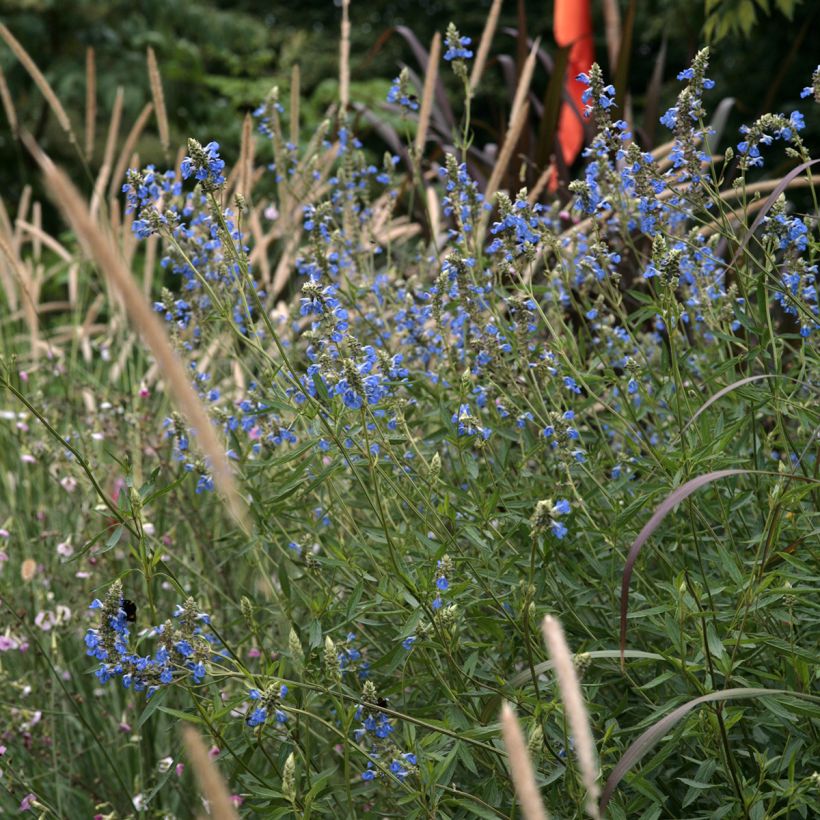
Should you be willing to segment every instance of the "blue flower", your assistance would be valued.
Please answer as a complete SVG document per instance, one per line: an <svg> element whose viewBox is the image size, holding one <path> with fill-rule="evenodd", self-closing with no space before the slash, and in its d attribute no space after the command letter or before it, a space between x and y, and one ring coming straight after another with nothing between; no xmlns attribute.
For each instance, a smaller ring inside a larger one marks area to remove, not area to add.
<svg viewBox="0 0 820 820"><path fill-rule="evenodd" d="M444 56L445 61L451 61L457 59L469 59L473 57L473 52L467 48L472 42L470 37L462 36L458 36L457 32L451 33L449 30L444 44L447 46Z"/></svg>

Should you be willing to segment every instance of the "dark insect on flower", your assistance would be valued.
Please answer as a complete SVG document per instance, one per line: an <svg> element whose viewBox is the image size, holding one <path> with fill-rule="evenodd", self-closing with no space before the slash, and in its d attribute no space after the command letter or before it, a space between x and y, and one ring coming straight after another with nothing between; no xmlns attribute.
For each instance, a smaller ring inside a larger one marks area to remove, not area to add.
<svg viewBox="0 0 820 820"><path fill-rule="evenodd" d="M377 702L378 707L387 708L389 707L389 699L385 697L378 697Z"/></svg>
<svg viewBox="0 0 820 820"><path fill-rule="evenodd" d="M123 599L121 607L126 616L126 621L131 622L136 622L136 617L137 607L135 603L129 599Z"/></svg>

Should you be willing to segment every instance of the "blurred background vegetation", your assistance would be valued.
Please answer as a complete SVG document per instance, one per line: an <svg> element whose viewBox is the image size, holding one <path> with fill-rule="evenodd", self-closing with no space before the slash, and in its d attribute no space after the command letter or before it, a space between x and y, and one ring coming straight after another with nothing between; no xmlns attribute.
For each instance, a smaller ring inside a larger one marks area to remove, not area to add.
<svg viewBox="0 0 820 820"><path fill-rule="evenodd" d="M92 168L98 163L117 86L124 87L124 124L130 124L150 97L145 48L153 46L161 69L174 145L181 145L188 136L220 142L229 164L237 157L243 112L254 109L275 84L287 91L292 65L300 64L302 83L302 133L309 135L336 95L340 4L331 0L301 0L297 3L241 0L0 0L0 18L35 59L82 133L85 105L85 60L88 47L95 50L97 73L97 139ZM644 114L646 92L662 48L666 51L659 106L661 114L680 88L674 77L703 43L716 42L710 73L718 83L714 99L734 97L730 129L766 111L791 111L819 58L809 34L818 23L820 4L795 0L620 0L623 20L634 5L635 20L629 68L629 86L637 119ZM424 45L451 20L477 41L492 0L421 0L411 3L394 0L352 0L352 98L378 109L402 63L419 69L407 41L389 34L391 26L407 25ZM9 49L1 45L0 59L21 123L53 157L77 170L77 154L66 143L44 99ZM514 30L541 37L543 46L552 52L552 3L548 0L506 0L491 55L508 54L521 65L522 49ZM0 114L0 182L5 200L14 202L24 184L37 184L35 168ZM499 61L492 60L474 109L475 122L502 123L510 97L504 93ZM610 77L601 2L594 2L596 55ZM147 129L139 145L141 162L164 162L154 129ZM540 67L533 84L539 93L549 81Z"/></svg>

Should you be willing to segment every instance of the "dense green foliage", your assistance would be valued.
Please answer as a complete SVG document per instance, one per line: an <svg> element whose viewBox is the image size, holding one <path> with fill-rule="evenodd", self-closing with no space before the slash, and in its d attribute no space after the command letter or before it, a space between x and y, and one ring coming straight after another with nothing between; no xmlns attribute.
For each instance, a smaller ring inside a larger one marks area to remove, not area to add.
<svg viewBox="0 0 820 820"><path fill-rule="evenodd" d="M129 170L120 208L95 198L89 220L51 184L71 233L42 234L31 206L14 226L0 218L0 624L0 808L51 817L194 817L201 813L201 796L179 741L179 725L192 724L205 736L242 817L518 817L498 716L505 701L514 704L550 815L580 818L608 777L603 814L613 818L810 818L818 801L820 700L817 696L820 325L817 290L818 210L808 135L817 127L820 69L805 65L788 113L749 118L739 138L709 132L710 110L726 92L704 49L696 54L660 122L671 142L653 156L641 148L597 65L586 78L594 135L580 174L560 199L511 189L486 196L466 163L473 133L466 79L470 45L451 27L443 51L456 121L452 143L379 159L355 137L356 85L350 112L336 112L290 144L290 108L274 96L257 100L256 165L233 168L216 144L189 141L178 168ZM544 645L540 625L547 613L560 619L573 652L595 744L591 774ZM384 123L413 135L418 114L399 77ZM110 248L144 292L124 298L100 248ZM195 409L161 354L169 339L196 391ZM215 452L191 425L196 408L204 408L220 441ZM143 298L165 322L163 334L139 317ZM219 472L227 450L231 477Z"/></svg>

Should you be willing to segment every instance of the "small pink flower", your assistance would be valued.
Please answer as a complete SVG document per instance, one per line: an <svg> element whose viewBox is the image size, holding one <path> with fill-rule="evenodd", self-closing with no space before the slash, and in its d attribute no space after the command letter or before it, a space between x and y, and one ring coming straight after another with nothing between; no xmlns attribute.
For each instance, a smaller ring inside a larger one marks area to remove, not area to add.
<svg viewBox="0 0 820 820"><path fill-rule="evenodd" d="M217 758L218 757L220 753L220 749L216 746L212 746L209 750L208 755L213 759Z"/></svg>
<svg viewBox="0 0 820 820"><path fill-rule="evenodd" d="M0 528L0 538L8 539L10 536L10 531L4 528Z"/></svg>
<svg viewBox="0 0 820 820"><path fill-rule="evenodd" d="M21 381L26 382L28 382L29 378L29 375L27 371L23 370L21 370L18 374Z"/></svg>
<svg viewBox="0 0 820 820"><path fill-rule="evenodd" d="M0 757L1 757L6 753L7 747L4 745L0 745Z"/></svg>
<svg viewBox="0 0 820 820"><path fill-rule="evenodd" d="M0 635L0 652L3 652L18 648L18 644L15 639L7 635Z"/></svg>
<svg viewBox="0 0 820 820"><path fill-rule="evenodd" d="M60 481L61 486L69 493L73 493L77 486L77 480L72 476L64 476Z"/></svg>
<svg viewBox="0 0 820 820"><path fill-rule="evenodd" d="M140 398L148 398L150 395L150 391L146 386L142 386L139 390L138 394Z"/></svg>
<svg viewBox="0 0 820 820"><path fill-rule="evenodd" d="M234 806L238 808L243 804L244 800L243 796L236 794L232 794L230 799Z"/></svg>
<svg viewBox="0 0 820 820"><path fill-rule="evenodd" d="M74 550L69 539L68 541L57 543L56 550L58 554L68 559L73 554Z"/></svg>
<svg viewBox="0 0 820 820"><path fill-rule="evenodd" d="M32 464L36 463L36 459L33 455L29 454L22 454L20 458L22 463L28 464Z"/></svg>
<svg viewBox="0 0 820 820"><path fill-rule="evenodd" d="M23 799L20 804L19 811L24 812L30 810L34 801L36 800L36 795L33 793L28 793Z"/></svg>
<svg viewBox="0 0 820 820"><path fill-rule="evenodd" d="M118 727L119 731L125 734L131 733L132 729L131 725L124 721L120 722Z"/></svg>
<svg viewBox="0 0 820 820"><path fill-rule="evenodd" d="M247 654L248 658L258 658L261 656L261 652L257 647L249 649Z"/></svg>
<svg viewBox="0 0 820 820"><path fill-rule="evenodd" d="M177 776L177 777L181 777L183 774L185 769L185 765L182 763L178 763L175 768L175 772Z"/></svg>

